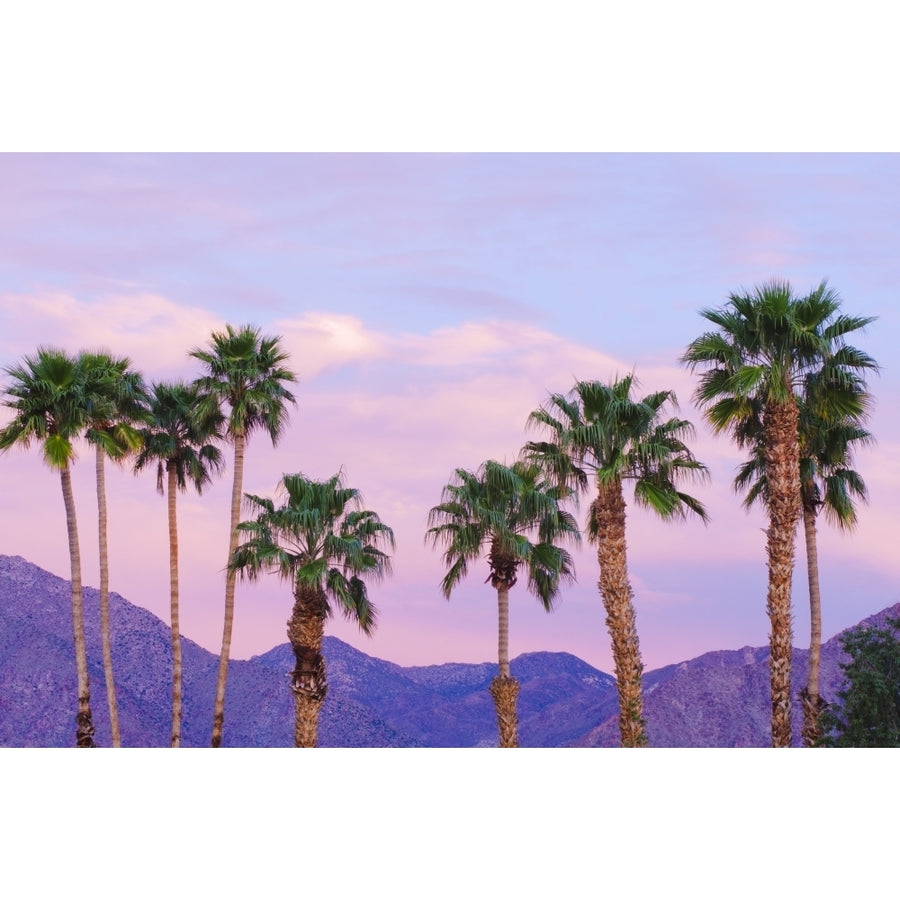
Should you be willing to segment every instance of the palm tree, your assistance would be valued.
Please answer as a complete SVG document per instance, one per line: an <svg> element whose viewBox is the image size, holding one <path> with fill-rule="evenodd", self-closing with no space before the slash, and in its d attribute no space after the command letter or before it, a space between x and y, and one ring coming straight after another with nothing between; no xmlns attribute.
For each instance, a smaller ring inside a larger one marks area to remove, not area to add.
<svg viewBox="0 0 900 900"><path fill-rule="evenodd" d="M140 436L132 424L142 417L147 396L142 376L132 369L129 358L115 358L104 352L81 352L78 363L84 368L88 409L88 426L84 435L95 447L95 465L97 490L100 586L101 643L113 747L121 747L112 658L109 607L109 577L105 461L107 457L119 463L140 446Z"/></svg>
<svg viewBox="0 0 900 900"><path fill-rule="evenodd" d="M819 676L822 628L820 582L819 584L816 519L823 509L828 521L845 531L852 530L858 522L854 498L866 502L869 495L862 477L851 468L853 444L866 445L873 441L872 435L862 427L869 405L869 396L860 385L858 413L829 420L813 396L815 383L809 379L804 394L799 397L800 494L806 553L810 609L810 645L807 684L800 693L803 710L802 736L806 747L817 746L821 738L820 717L826 705L819 695ZM735 478L735 490L748 490L742 505L749 509L758 501L768 508L768 494L765 467L765 444L759 415L755 414L740 431L744 443L752 446L752 455L740 468Z"/></svg>
<svg viewBox="0 0 900 900"><path fill-rule="evenodd" d="M636 400L631 393L636 383L633 374L606 384L596 381L578 381L568 395L552 394L545 405L531 413L528 425L548 429L552 440L527 443L524 452L558 482L581 490L587 487L591 472L595 476L597 492L589 510L588 537L596 545L600 570L599 588L604 603L612 646L619 703L619 722L622 746L635 747L647 744L641 685L643 671L626 555L625 504L623 481L634 481L634 502L650 509L666 520L694 513L706 522L707 514L699 500L677 489L677 482L684 476L705 476L706 468L693 457L683 440L693 432L690 422L677 418L664 418L664 406L677 403L673 391L661 391Z"/></svg>
<svg viewBox="0 0 900 900"><path fill-rule="evenodd" d="M519 683L510 674L508 638L509 620L509 590L516 584L519 565L527 566L529 590L549 613L559 592L560 579L574 580L574 570L571 555L556 544L563 537L579 542L580 534L574 518L559 505L561 491L543 479L541 469L533 463L519 461L510 466L489 459L475 473L457 468L454 481L444 487L441 503L430 510L428 535L434 546L445 545L444 561L448 569L442 583L442 591L447 599L466 574L470 563L480 560L486 549L489 569L488 581L497 592L499 627L498 654L499 671L490 688L495 703L501 747L518 747L516 704Z"/></svg>
<svg viewBox="0 0 900 900"><path fill-rule="evenodd" d="M71 465L76 457L74 443L88 425L84 367L62 350L40 346L35 355L24 357L23 363L3 369L13 382L5 389L4 405L14 410L14 419L0 431L0 452L18 444L27 448L34 441L41 443L45 464L59 472L65 509L70 561L71 594L77 687L76 747L95 747L84 628L81 568L76 512L71 479Z"/></svg>
<svg viewBox="0 0 900 900"><path fill-rule="evenodd" d="M291 683L295 698L295 747L316 747L319 712L327 692L325 661L321 653L325 622L337 607L348 620L355 621L366 635L373 633L377 614L368 597L367 581L380 580L390 573L390 558L382 548L394 548L393 531L371 510L363 509L359 490L345 486L340 472L326 481L314 481L301 474L285 475L278 486L282 502L277 508L273 500L249 494L244 499L249 511L257 514L255 519L239 523L238 531L248 537L233 553L229 569L253 581L264 571L274 572L293 586L294 604L287 632L296 660Z"/></svg>
<svg viewBox="0 0 900 900"><path fill-rule="evenodd" d="M768 579L767 610L770 620L770 672L772 707L772 742L775 747L791 746L791 658L792 654L791 587L796 525L801 513L800 480L799 410L796 395L812 372L828 387L829 416L837 417L853 411L858 373L877 366L869 356L846 344L845 337L874 319L839 314L840 300L824 281L803 298L795 296L788 281L772 280L747 293L731 294L725 307L700 313L717 328L701 335L690 344L681 360L692 370L703 369L695 397L716 432L729 431L741 446L742 428L757 407L763 436L769 527L767 531Z"/></svg>
<svg viewBox="0 0 900 900"><path fill-rule="evenodd" d="M195 382L201 394L209 398L201 404L228 408L226 437L234 446L234 463L222 647L220 655L214 708L211 747L221 746L224 717L224 704L234 612L235 571L229 564L237 547L242 492L245 442L253 431L262 428L268 431L272 444L276 444L286 427L288 419L287 404L296 402L284 384L296 381L296 375L284 366L289 356L281 350L279 337L263 337L255 326L246 325L236 329L227 324L225 332L213 332L208 349L196 348L189 353L204 365L206 373Z"/></svg>
<svg viewBox="0 0 900 900"><path fill-rule="evenodd" d="M164 471L167 483L170 585L170 613L173 667L172 716L171 747L181 747L182 683L182 654L179 618L178 540L176 502L177 491L186 491L190 481L200 494L204 486L211 482L212 473L220 470L223 463L222 453L213 443L222 439L221 429L225 418L216 407L204 407L199 403L196 389L181 382L153 384L148 409L148 422L142 433L142 446L135 462L136 473L155 462L158 492L164 494Z"/></svg>

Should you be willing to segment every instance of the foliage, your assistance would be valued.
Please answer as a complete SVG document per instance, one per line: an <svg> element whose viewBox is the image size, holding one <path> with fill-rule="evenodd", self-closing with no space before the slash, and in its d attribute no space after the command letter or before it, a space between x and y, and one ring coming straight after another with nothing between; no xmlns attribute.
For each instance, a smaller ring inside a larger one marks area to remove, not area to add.
<svg viewBox="0 0 900 900"><path fill-rule="evenodd" d="M854 500L868 501L868 491L862 478L852 467L853 445L867 446L874 442L873 436L862 426L867 414L870 398L861 380L855 390L858 395L857 408L850 412L839 414L829 413L812 399L808 389L796 397L799 410L799 475L803 507L816 515L823 509L827 521L843 530L851 530L858 520ZM749 510L757 501L767 508L769 504L765 435L758 401L751 400L752 413L739 425L739 445L751 448L750 456L740 467L734 481L735 491L746 490L743 506Z"/></svg>
<svg viewBox="0 0 900 900"><path fill-rule="evenodd" d="M189 354L202 363L206 373L194 382L200 393L201 406L228 404L227 433L230 440L237 435L247 436L261 427L268 432L273 444L277 443L287 424L287 404L296 400L284 384L297 381L296 375L284 366L289 356L280 348L280 338L261 335L259 329L249 325L236 328L228 324L224 332L213 332L208 348L195 348Z"/></svg>
<svg viewBox="0 0 900 900"><path fill-rule="evenodd" d="M5 392L4 405L12 409L16 417L0 432L0 450L6 450L16 444L28 448L34 440L41 444L44 462L51 468L57 470L67 467L75 458L74 442L88 426L89 418L85 401L86 392L84 371L78 360L61 349L40 346L34 356L25 356L22 363L6 368L5 372L12 380Z"/></svg>
<svg viewBox="0 0 900 900"><path fill-rule="evenodd" d="M105 455L119 463L130 453L140 449L140 436L134 425L143 420L149 398L141 374L131 368L131 361L126 357L115 357L103 352L82 352L77 360L84 373L88 426L84 435L90 443L100 448Z"/></svg>
<svg viewBox="0 0 900 900"><path fill-rule="evenodd" d="M153 462L157 463L157 491L164 493L164 471L174 468L178 490L185 491L191 482L200 494L204 486L210 483L212 474L221 470L223 463L221 451L215 446L215 442L221 440L224 417L217 406L208 407L200 404L197 388L182 382L152 384L145 426L141 429L142 445L134 464L135 472L140 471Z"/></svg>
<svg viewBox="0 0 900 900"><path fill-rule="evenodd" d="M559 506L562 491L543 479L541 470L536 464L519 461L510 466L489 459L475 472L457 468L454 481L444 487L441 503L430 510L428 536L434 546L442 543L446 548L444 559L447 572L441 584L443 595L449 599L452 591L467 574L469 564L480 559L486 548L491 548L489 579L496 588L498 580L504 580L510 588L516 581L515 571L520 563L527 567L529 591L550 611L559 590L560 578L573 579L574 571L571 555L555 543L562 538L580 541L580 534L574 518Z"/></svg>
<svg viewBox="0 0 900 900"><path fill-rule="evenodd" d="M858 373L878 366L870 356L846 343L847 335L875 321L873 317L850 316L839 313L841 302L836 292L823 282L806 296L796 297L788 281L772 280L745 294L732 294L723 309L705 309L700 314L717 328L692 341L681 359L692 371L703 368L695 396L716 432L729 431L742 447L741 425L754 414L754 400L763 411L767 404L789 404L811 376L820 383L820 396L827 396L831 413L838 416L853 415L857 409Z"/></svg>
<svg viewBox="0 0 900 900"><path fill-rule="evenodd" d="M591 471L596 475L598 486L621 480L634 480L634 496L637 504L653 510L663 519L684 518L689 510L706 520L707 515L700 501L677 489L677 482L683 475L704 477L707 469L693 457L684 440L693 432L691 422L675 417L664 418L665 406L677 404L673 391L659 391L637 400L631 395L638 382L632 374L606 384L596 381L578 381L569 395L551 394L547 404L529 415L529 426L545 428L551 432L552 441L527 442L524 451L528 458L540 464L554 481L576 490L587 488ZM596 538L593 520L588 524L591 538Z"/></svg>
<svg viewBox="0 0 900 900"><path fill-rule="evenodd" d="M886 627L858 627L841 637L842 650L850 657L850 661L840 663L845 677L843 686L838 692L839 704L828 709L822 716L823 736L821 747L900 747L900 618L887 618Z"/></svg>
<svg viewBox="0 0 900 900"><path fill-rule="evenodd" d="M235 551L230 564L231 570L253 581L264 571L276 573L295 589L304 586L323 590L325 595L325 616L333 615L332 600L348 620L356 622L365 634L371 634L376 624L376 610L368 599L367 581L380 580L390 573L390 557L381 547L394 548L394 532L371 510L363 509L359 491L344 485L341 472L326 481L314 481L301 474L285 475L280 483L281 505L277 507L272 499L246 494L245 505L257 518L239 523L238 531L247 538Z"/></svg>

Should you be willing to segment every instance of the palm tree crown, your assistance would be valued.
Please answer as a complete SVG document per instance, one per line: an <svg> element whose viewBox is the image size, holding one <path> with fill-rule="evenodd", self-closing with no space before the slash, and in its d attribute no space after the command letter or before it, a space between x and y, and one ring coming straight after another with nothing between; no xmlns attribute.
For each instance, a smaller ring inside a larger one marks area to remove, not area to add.
<svg viewBox="0 0 900 900"><path fill-rule="evenodd" d="M256 429L265 428L274 445L282 435L288 420L287 404L295 402L295 398L284 384L297 381L296 375L285 366L289 355L280 349L280 337L263 337L257 327L246 325L236 329L228 323L224 332L213 332L208 348L195 348L189 353L204 365L206 373L195 382L205 403L213 402L228 405L227 432L232 439L237 435L249 436Z"/></svg>
<svg viewBox="0 0 900 900"><path fill-rule="evenodd" d="M449 599L452 591L466 576L470 562L478 561L487 549L491 585L496 588L501 581L511 587L516 583L519 564L525 564L528 575L528 589L549 612L558 596L561 578L570 580L575 576L571 555L556 544L561 538L580 542L580 533L572 515L560 507L560 490L545 480L539 466L518 460L511 467L490 459L475 472L457 468L454 482L444 486L442 503L430 510L428 536L434 545L443 544L446 548L444 560L448 570L441 583L443 595Z"/></svg>
<svg viewBox="0 0 900 900"><path fill-rule="evenodd" d="M631 395L637 384L633 374L606 384L596 381L578 381L568 396L552 393L547 403L529 416L529 427L542 427L550 432L551 440L527 442L524 453L538 462L560 482L578 489L586 489L592 472L599 486L630 480L634 482L634 497L637 504L651 509L663 518L685 517L689 511L707 520L705 508L697 499L679 490L676 483L683 477L705 476L706 467L696 460L684 441L694 432L691 423L675 417L664 418L665 407L676 403L674 391L659 391L638 400ZM593 524L588 533L594 539Z"/></svg>
<svg viewBox="0 0 900 900"><path fill-rule="evenodd" d="M117 461L140 448L140 436L136 427L144 418L148 396L142 375L131 367L131 360L126 357L116 357L104 351L81 352L78 363L85 369L87 413L90 420L84 436L106 456Z"/></svg>
<svg viewBox="0 0 900 900"><path fill-rule="evenodd" d="M209 408L200 404L200 395L196 387L183 382L152 384L145 425L141 430L141 447L134 464L135 473L141 471L148 465L155 462L157 466L157 491L164 493L164 473L174 469L177 488L184 492L191 483L199 493L211 482L213 473L220 471L223 465L223 456L216 443L221 440L224 417L217 407Z"/></svg>
<svg viewBox="0 0 900 900"><path fill-rule="evenodd" d="M253 581L264 571L274 572L297 588L321 589L325 602L325 618L333 615L335 606L348 619L356 622L365 634L371 634L376 626L377 613L368 596L367 581L379 581L391 573L390 557L382 547L394 548L393 531L372 511L361 508L361 496L358 490L344 485L342 473L324 481L314 481L301 474L285 475L280 484L282 503L277 508L273 500L250 494L245 495L245 504L249 512L257 514L255 519L241 522L237 530L246 537L232 557L231 568Z"/></svg>
<svg viewBox="0 0 900 900"><path fill-rule="evenodd" d="M28 448L34 440L40 443L44 461L52 469L59 470L71 463L76 457L74 442L86 429L90 419L87 406L84 373L79 361L60 349L40 346L34 356L26 356L22 363L4 369L5 374L13 381L6 387L4 405L15 411L14 419L0 433L0 450L5 450L16 444Z"/></svg>
<svg viewBox="0 0 900 900"><path fill-rule="evenodd" d="M755 398L765 414L766 405L791 404L811 375L827 385L832 416L854 411L856 375L867 369L878 369L871 357L846 343L846 336L873 322L875 317L850 316L839 313L841 302L836 292L824 282L804 297L796 297L788 281L772 280L745 294L731 294L724 308L703 310L700 314L717 328L704 333L690 344L681 360L692 370L703 369L695 396L715 431L732 431L739 440L739 424L753 414L752 402Z"/></svg>
<svg viewBox="0 0 900 900"><path fill-rule="evenodd" d="M852 468L853 446L868 446L874 442L874 436L861 425L862 419L855 416L825 419L815 415L803 397L798 397L799 476L801 507L816 516L822 510L828 522L844 531L853 530L858 520L855 501L868 502L868 490L861 476ZM740 426L744 446L751 446L751 455L739 468L734 481L735 491L746 491L743 504L748 510L758 502L768 509L769 498L764 439L760 416L756 414Z"/></svg>

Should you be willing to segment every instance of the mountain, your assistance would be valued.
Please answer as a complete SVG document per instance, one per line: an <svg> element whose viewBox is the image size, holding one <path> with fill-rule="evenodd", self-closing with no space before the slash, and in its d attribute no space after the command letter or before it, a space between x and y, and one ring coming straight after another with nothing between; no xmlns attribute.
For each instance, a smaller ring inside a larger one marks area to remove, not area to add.
<svg viewBox="0 0 900 900"><path fill-rule="evenodd" d="M329 690L320 718L319 743L327 747L496 747L496 720L488 687L497 670L495 663L404 667L368 656L334 637L324 638ZM70 747L74 741L75 675L69 583L17 557L0 556L0 747ZM768 648L745 648L734 651L717 651L645 674L645 709L651 746L663 747L769 746ZM510 665L519 683L519 737L524 747L617 747L617 702L614 679L570 654L537 652L520 655ZM171 703L171 650L168 626L155 616L111 592L112 647L123 746L168 747ZM224 747L291 747L294 715L287 674L294 665L290 646L286 643L247 661L231 661L226 701ZM183 639L183 746L208 747L218 658L188 639ZM99 594L95 589L84 588L85 624L97 744L110 745L99 632ZM821 671L823 696L833 698L841 679L838 635L823 645ZM805 683L808 652L795 649L793 668L794 685ZM864 621L882 624L886 615L900 615L900 604ZM800 705L795 706L795 744L799 745Z"/></svg>

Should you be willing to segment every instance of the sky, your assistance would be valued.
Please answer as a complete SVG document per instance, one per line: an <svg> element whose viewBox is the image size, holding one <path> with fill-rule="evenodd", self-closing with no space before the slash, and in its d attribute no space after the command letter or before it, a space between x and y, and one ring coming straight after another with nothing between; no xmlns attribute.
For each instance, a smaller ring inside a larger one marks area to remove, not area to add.
<svg viewBox="0 0 900 900"><path fill-rule="evenodd" d="M371 640L339 617L326 630L374 656L406 665L496 660L497 601L483 562L445 601L440 593L442 554L425 543L426 516L457 467L473 469L488 458L512 462L527 439L526 418L553 392L567 392L578 379L608 380L634 371L643 393L671 388L696 430L691 446L712 477L689 489L708 506L712 522L661 523L626 494L629 566L644 664L650 669L716 650L766 644L764 515L744 511L730 484L742 456L726 437L714 436L691 400L697 379L678 362L687 343L706 329L699 310L723 305L730 294L778 276L803 293L827 278L848 313L879 318L853 341L881 362L881 373L869 381L876 403L870 426L878 442L855 457L872 496L851 536L820 523L819 544L825 638L900 599L900 562L893 548L900 494L896 367L900 157L891 154L579 153L2 154L0 163L0 366L11 366L41 345L127 354L148 381L198 376L200 368L187 354L224 325L251 323L280 338L298 378L288 430L276 448L259 432L247 442L245 491L271 496L284 472L325 479L339 470L396 533L393 577L371 589L381 622ZM155 493L155 477L109 467L111 589L168 621L168 561L165 501ZM231 463L204 495L179 495L182 632L214 653L220 649ZM548 615L520 582L511 592L510 655L539 650L567 651L608 672L613 671L594 548L586 543L576 554L577 579ZM68 578L67 543L58 477L42 464L38 450L10 450L0 460L0 484L6 512L0 525L0 549ZM292 592L270 575L256 585L238 584L232 657L247 658L284 642ZM93 457L84 446L73 469L85 584L98 585ZM802 539L799 535L794 592L794 645L807 644L809 622Z"/></svg>

